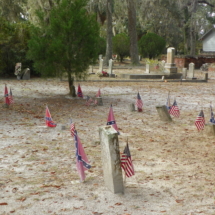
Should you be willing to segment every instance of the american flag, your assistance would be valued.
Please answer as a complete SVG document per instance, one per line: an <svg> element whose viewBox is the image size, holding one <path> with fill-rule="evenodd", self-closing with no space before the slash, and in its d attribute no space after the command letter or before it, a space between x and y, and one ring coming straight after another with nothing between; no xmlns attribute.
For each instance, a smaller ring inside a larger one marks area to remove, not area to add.
<svg viewBox="0 0 215 215"><path fill-rule="evenodd" d="M143 103L139 93L139 91L137 95L136 105L138 109L139 112L142 112L142 109Z"/></svg>
<svg viewBox="0 0 215 215"><path fill-rule="evenodd" d="M99 89L96 95L96 97L101 97L101 93L100 89Z"/></svg>
<svg viewBox="0 0 215 215"><path fill-rule="evenodd" d="M204 129L205 124L205 120L203 111L202 109L196 119L195 124L198 130L199 131Z"/></svg>
<svg viewBox="0 0 215 215"><path fill-rule="evenodd" d="M85 170L89 169L92 167L88 164L89 162L86 155L84 151L84 149L77 134L77 131L75 131L74 139L75 139L76 155L76 164L77 170L79 174L81 181L84 181L86 176L85 175Z"/></svg>
<svg viewBox="0 0 215 215"><path fill-rule="evenodd" d="M168 93L168 95L166 105L168 112L171 108L170 101L170 93Z"/></svg>
<svg viewBox="0 0 215 215"><path fill-rule="evenodd" d="M70 118L70 128L71 136L74 137L75 135L75 125Z"/></svg>
<svg viewBox="0 0 215 215"><path fill-rule="evenodd" d="M211 115L210 122L214 124L215 124L214 114L213 113L212 106L210 104Z"/></svg>
<svg viewBox="0 0 215 215"><path fill-rule="evenodd" d="M79 83L78 88L77 96L83 98L83 94Z"/></svg>
<svg viewBox="0 0 215 215"><path fill-rule="evenodd" d="M5 83L5 90L4 94L5 100L5 104L9 106L10 104L9 96L8 91L7 85Z"/></svg>
<svg viewBox="0 0 215 215"><path fill-rule="evenodd" d="M10 102L10 104L14 103L12 92L11 88L10 87L10 92L8 97Z"/></svg>
<svg viewBox="0 0 215 215"><path fill-rule="evenodd" d="M128 141L126 145L126 146L123 152L121 159L121 166L123 170L124 170L127 177L130 177L134 175L135 174L134 172L134 168L133 166L131 157L129 148L128 143Z"/></svg>
<svg viewBox="0 0 215 215"><path fill-rule="evenodd" d="M173 115L175 117L179 117L180 116L180 112L176 102L176 100L175 100L169 111L169 114Z"/></svg>

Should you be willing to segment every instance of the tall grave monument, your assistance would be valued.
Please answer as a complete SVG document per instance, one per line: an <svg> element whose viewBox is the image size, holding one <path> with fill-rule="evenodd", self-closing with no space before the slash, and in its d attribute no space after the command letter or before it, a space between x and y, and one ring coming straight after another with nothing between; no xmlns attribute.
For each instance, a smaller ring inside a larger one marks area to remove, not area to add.
<svg viewBox="0 0 215 215"><path fill-rule="evenodd" d="M175 63L174 62L175 52L175 48L171 47L167 49L167 62L165 64L164 68L164 72L167 74L172 74L177 73L177 68Z"/></svg>

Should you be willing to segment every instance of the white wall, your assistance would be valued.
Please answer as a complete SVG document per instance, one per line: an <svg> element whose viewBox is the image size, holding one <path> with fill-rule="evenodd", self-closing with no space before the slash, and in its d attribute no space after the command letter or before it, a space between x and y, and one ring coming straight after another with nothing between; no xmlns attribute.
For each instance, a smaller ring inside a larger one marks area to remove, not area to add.
<svg viewBox="0 0 215 215"><path fill-rule="evenodd" d="M212 31L211 33L204 38L203 43L203 51L208 52L213 51L214 53L215 49L215 31Z"/></svg>

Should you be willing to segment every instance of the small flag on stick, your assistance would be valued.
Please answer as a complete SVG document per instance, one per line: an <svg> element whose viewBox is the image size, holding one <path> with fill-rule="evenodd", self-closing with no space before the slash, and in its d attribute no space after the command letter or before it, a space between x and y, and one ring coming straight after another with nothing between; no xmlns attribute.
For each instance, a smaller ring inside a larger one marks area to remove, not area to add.
<svg viewBox="0 0 215 215"><path fill-rule="evenodd" d="M96 97L101 97L101 93L100 89L99 89L96 95Z"/></svg>
<svg viewBox="0 0 215 215"><path fill-rule="evenodd" d="M8 97L9 99L10 104L14 103L12 92L11 88L10 87L10 92Z"/></svg>
<svg viewBox="0 0 215 215"><path fill-rule="evenodd" d="M7 85L5 83L5 90L4 94L5 100L5 104L9 106L10 104L9 96L8 91Z"/></svg>
<svg viewBox="0 0 215 215"><path fill-rule="evenodd" d="M199 131L204 129L205 124L205 120L203 111L202 109L196 119L195 124L198 130Z"/></svg>
<svg viewBox="0 0 215 215"><path fill-rule="evenodd" d="M133 166L131 157L129 148L128 143L128 141L126 145L126 146L123 152L121 159L121 166L123 170L124 170L127 177L130 177L134 175L135 174L134 172L134 168Z"/></svg>
<svg viewBox="0 0 215 215"><path fill-rule="evenodd" d="M138 91L137 97L136 104L138 111L138 112L142 112L142 109L143 103L139 93Z"/></svg>
<svg viewBox="0 0 215 215"><path fill-rule="evenodd" d="M215 124L214 114L213 113L212 106L210 105L211 116L210 121L211 123Z"/></svg>
<svg viewBox="0 0 215 215"><path fill-rule="evenodd" d="M112 104L111 104L108 117L107 121L107 125L112 125L112 126L118 133L119 134L120 134L118 130L118 128L115 120L113 111Z"/></svg>
<svg viewBox="0 0 215 215"><path fill-rule="evenodd" d="M74 137L75 133L75 125L70 118L70 128L71 136Z"/></svg>
<svg viewBox="0 0 215 215"><path fill-rule="evenodd" d="M74 136L75 140L76 154L76 164L77 170L79 174L81 181L84 181L86 176L85 175L85 170L89 169L92 167L88 164L89 162L86 155L84 151L84 149L77 134L77 131L75 131L75 135Z"/></svg>
<svg viewBox="0 0 215 215"><path fill-rule="evenodd" d="M170 101L170 91L168 94L166 105L168 112L171 108Z"/></svg>
<svg viewBox="0 0 215 215"><path fill-rule="evenodd" d="M86 99L86 105L89 106L93 101L93 99L91 97L87 96Z"/></svg>
<svg viewBox="0 0 215 215"><path fill-rule="evenodd" d="M81 89L80 84L78 86L78 90L77 95L78 97L83 98L83 94Z"/></svg>
<svg viewBox="0 0 215 215"><path fill-rule="evenodd" d="M169 111L169 114L173 115L175 117L179 117L180 116L180 112L176 102L176 100L174 100L174 102Z"/></svg>
<svg viewBox="0 0 215 215"><path fill-rule="evenodd" d="M46 122L46 126L51 127L55 127L58 125L54 123L51 116L48 106L46 106L46 114L45 118Z"/></svg>

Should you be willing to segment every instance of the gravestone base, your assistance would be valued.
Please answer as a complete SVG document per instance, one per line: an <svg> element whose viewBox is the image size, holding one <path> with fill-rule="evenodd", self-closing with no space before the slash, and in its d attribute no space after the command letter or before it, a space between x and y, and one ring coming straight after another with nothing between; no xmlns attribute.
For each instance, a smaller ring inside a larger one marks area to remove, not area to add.
<svg viewBox="0 0 215 215"><path fill-rule="evenodd" d="M109 77L111 77L115 78L117 76L114 74L109 74Z"/></svg>
<svg viewBox="0 0 215 215"><path fill-rule="evenodd" d="M175 64L165 64L164 71L166 74L173 74L177 73L177 68Z"/></svg>
<svg viewBox="0 0 215 215"><path fill-rule="evenodd" d="M166 106L164 105L160 105L162 106L156 106L156 109L161 120L164 121L168 122L172 122L172 119L168 111Z"/></svg>
<svg viewBox="0 0 215 215"><path fill-rule="evenodd" d="M205 130L207 134L211 136L215 136L215 124L211 123L207 123L206 125L205 123Z"/></svg>
<svg viewBox="0 0 215 215"><path fill-rule="evenodd" d="M3 104L2 107L5 108L9 108L9 105L7 104Z"/></svg>

